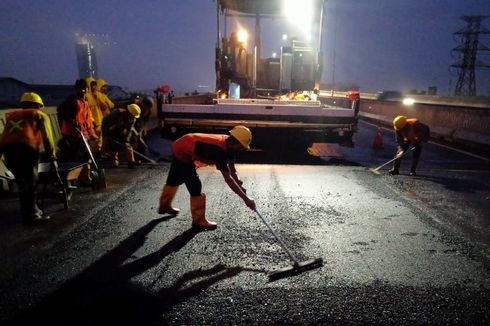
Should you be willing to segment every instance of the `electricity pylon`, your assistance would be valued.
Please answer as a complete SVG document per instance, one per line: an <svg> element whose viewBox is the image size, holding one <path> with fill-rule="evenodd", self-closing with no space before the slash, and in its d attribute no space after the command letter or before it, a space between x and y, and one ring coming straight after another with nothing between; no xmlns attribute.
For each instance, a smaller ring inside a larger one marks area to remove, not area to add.
<svg viewBox="0 0 490 326"><path fill-rule="evenodd" d="M480 42L480 36L484 34L490 34L490 30L487 29L480 23L489 16L464 16L460 18L467 22L467 26L459 31L452 34L456 37L460 39L460 45L451 50L454 52L458 53L458 61L450 65L451 68L457 68L458 80L454 92L454 96L476 96L476 87L475 68L490 68L490 66L477 59L477 54L486 52L490 53L490 49Z"/></svg>

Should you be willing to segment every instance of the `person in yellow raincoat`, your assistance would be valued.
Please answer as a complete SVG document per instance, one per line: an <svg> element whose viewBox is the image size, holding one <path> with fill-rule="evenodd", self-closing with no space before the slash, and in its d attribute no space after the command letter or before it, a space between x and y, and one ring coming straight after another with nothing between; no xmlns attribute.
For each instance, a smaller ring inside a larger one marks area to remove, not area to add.
<svg viewBox="0 0 490 326"><path fill-rule="evenodd" d="M102 120L104 116L100 108L98 98L97 84L97 80L92 77L85 78L88 86L88 90L86 94L86 98L89 104L92 116L94 129L98 139L91 147L95 155L99 154L101 150L102 146Z"/></svg>
<svg viewBox="0 0 490 326"><path fill-rule="evenodd" d="M108 89L108 85L106 81L102 79L98 79L97 82L97 99L99 107L104 117L107 116L114 107L114 103L111 101L107 95Z"/></svg>

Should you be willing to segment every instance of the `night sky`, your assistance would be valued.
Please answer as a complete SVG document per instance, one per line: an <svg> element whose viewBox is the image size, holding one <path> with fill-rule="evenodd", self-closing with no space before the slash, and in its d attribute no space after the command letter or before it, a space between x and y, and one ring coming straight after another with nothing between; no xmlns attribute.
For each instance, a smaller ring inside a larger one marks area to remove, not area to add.
<svg viewBox="0 0 490 326"><path fill-rule="evenodd" d="M78 77L75 49L75 34L94 34L100 76L110 84L126 87L132 90L152 89L159 84L168 83L179 93L195 90L214 91L214 49L216 41L216 2L212 0L142 0L138 1L92 0L1 0L0 25L0 77L13 77L29 83L70 84ZM437 86L442 96L454 87L458 77L449 71L449 65L456 60L451 55L451 49L459 45L452 34L467 25L459 17L465 15L490 15L490 0L328 0L325 5L324 42L325 59L323 77L324 83L356 83L364 91L427 89L428 86ZM263 26L262 58L274 52L280 53L281 37L288 26L272 28L266 20ZM479 94L490 95L490 69L477 71L477 83ZM490 49L490 34L480 40ZM490 65L490 53L479 58ZM490 17L482 24L490 30Z"/></svg>

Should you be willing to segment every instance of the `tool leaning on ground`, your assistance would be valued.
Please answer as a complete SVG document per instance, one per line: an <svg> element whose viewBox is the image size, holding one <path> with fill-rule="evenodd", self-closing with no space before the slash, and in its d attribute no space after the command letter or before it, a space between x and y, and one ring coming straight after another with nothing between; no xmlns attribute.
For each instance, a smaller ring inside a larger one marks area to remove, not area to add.
<svg viewBox="0 0 490 326"><path fill-rule="evenodd" d="M415 147L413 147L397 155L392 159L375 168L370 169L370 171L375 173L378 174L379 174L379 170L385 166L402 157L407 153L415 149Z"/></svg>
<svg viewBox="0 0 490 326"><path fill-rule="evenodd" d="M323 259L319 258L308 260L303 262L299 262L298 260L291 252L282 240L270 225L266 219L255 209L254 210L262 221L271 232L284 251L285 251L293 263L293 265L275 271L269 274L269 281L274 281L283 278L291 276L297 275L306 271L322 267L323 265Z"/></svg>
<svg viewBox="0 0 490 326"><path fill-rule="evenodd" d="M65 183L63 181L59 172L59 170L57 162L55 162L57 161L53 162L51 168L53 171L57 180L57 181L60 185L62 189L63 199L64 209L68 209L68 203L69 197L67 192Z"/></svg>
<svg viewBox="0 0 490 326"><path fill-rule="evenodd" d="M133 149L133 152L139 156L147 160L151 163L153 164L157 164L157 161L156 161L145 155ZM124 148L125 146L125 145L118 141L112 138L109 138L111 141L120 146Z"/></svg>
<svg viewBox="0 0 490 326"><path fill-rule="evenodd" d="M92 164L93 170L91 171L92 175L92 189L96 190L101 189L105 189L107 185L106 184L105 171L103 168L99 168L95 160L89 145L88 142L83 134L83 133L79 128L75 128L80 134L85 145L87 151L92 162Z"/></svg>

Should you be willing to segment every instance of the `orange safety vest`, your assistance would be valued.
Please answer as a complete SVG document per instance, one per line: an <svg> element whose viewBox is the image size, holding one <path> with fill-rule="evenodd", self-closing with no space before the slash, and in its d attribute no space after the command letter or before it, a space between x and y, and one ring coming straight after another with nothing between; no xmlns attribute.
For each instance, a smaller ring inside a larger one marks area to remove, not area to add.
<svg viewBox="0 0 490 326"><path fill-rule="evenodd" d="M25 144L31 147L38 152L43 139L41 128L42 121L39 115L39 109L24 109L16 111L8 112L6 115L6 123L0 143L1 145L10 144L16 144L20 143Z"/></svg>
<svg viewBox="0 0 490 326"><path fill-rule="evenodd" d="M74 119L81 127L81 130L85 138L89 138L94 135L93 125L93 121L92 116L88 102L85 100L80 99L76 99L77 110ZM66 121L62 121L61 130L62 135L69 136L77 138L81 138L80 133L74 127L71 122Z"/></svg>
<svg viewBox="0 0 490 326"><path fill-rule="evenodd" d="M199 157L195 152L195 146L196 142L201 142L209 144L218 146L226 151L226 139L230 136L219 134L213 134L194 133L190 134L187 134L176 140L172 145L172 151L174 156L179 160L188 163L195 162L198 167L200 162L207 164L215 164L215 162L212 162L203 157Z"/></svg>
<svg viewBox="0 0 490 326"><path fill-rule="evenodd" d="M406 128L400 129L402 130L397 131L398 136L404 140L402 141L414 143L419 143L422 141L427 141L429 137L430 133L429 128L425 125L419 122L418 119L412 118L407 120L407 124Z"/></svg>

